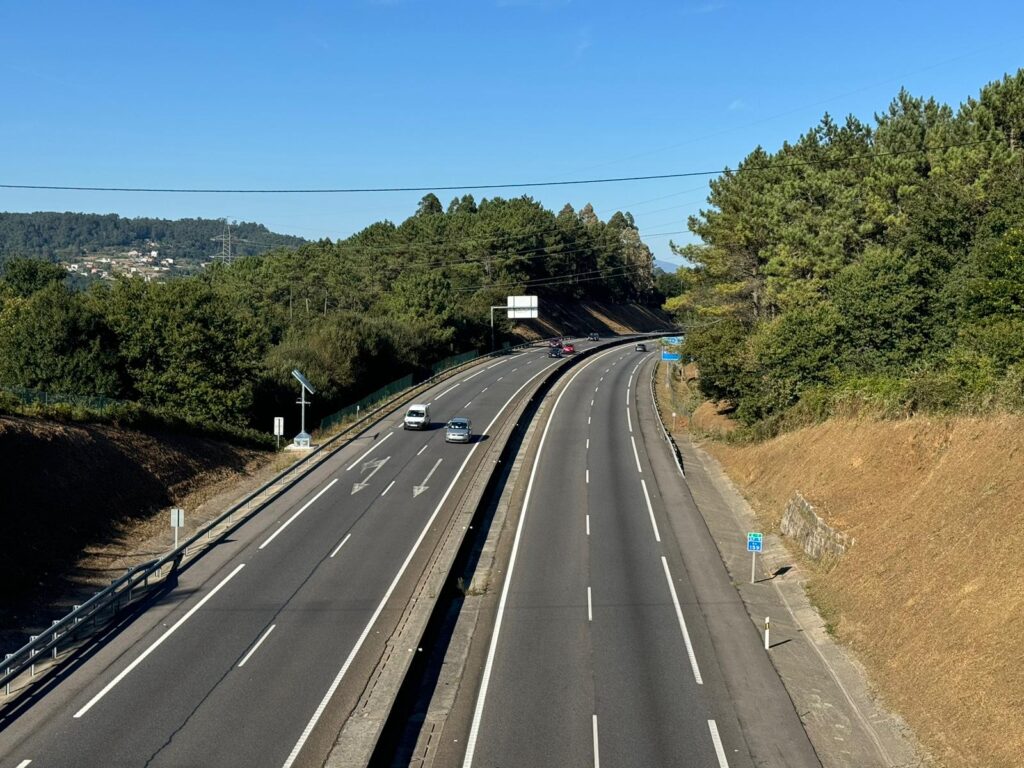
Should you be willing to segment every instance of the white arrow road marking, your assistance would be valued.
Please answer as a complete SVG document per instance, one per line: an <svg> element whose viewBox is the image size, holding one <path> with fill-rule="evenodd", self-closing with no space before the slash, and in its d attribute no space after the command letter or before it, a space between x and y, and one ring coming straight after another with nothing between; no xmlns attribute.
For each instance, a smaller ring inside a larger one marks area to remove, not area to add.
<svg viewBox="0 0 1024 768"><path fill-rule="evenodd" d="M346 471L350 471L360 464L368 455L394 434L394 432L388 432L388 433L357 459L352 464L348 466Z"/></svg>
<svg viewBox="0 0 1024 768"><path fill-rule="evenodd" d="M435 463L420 485L414 485L413 490L413 497L416 497L428 489L427 483L440 464L443 460L443 458L439 458Z"/></svg>
<svg viewBox="0 0 1024 768"><path fill-rule="evenodd" d="M364 489L375 474L388 462L391 457L389 456L383 459L375 460L366 463L363 467L363 472L370 466L374 467L372 471L361 480L353 485L350 496Z"/></svg>

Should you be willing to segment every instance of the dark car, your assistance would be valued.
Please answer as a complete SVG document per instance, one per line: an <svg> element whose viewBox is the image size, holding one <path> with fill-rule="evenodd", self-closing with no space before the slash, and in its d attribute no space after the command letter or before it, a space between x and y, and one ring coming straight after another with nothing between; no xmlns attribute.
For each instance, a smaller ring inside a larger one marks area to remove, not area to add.
<svg viewBox="0 0 1024 768"><path fill-rule="evenodd" d="M549 349L548 356L550 358L559 358L563 357L561 347L556 348L554 347Z"/></svg>
<svg viewBox="0 0 1024 768"><path fill-rule="evenodd" d="M561 348L563 342L559 339L551 339L548 343L549 347L554 348Z"/></svg>
<svg viewBox="0 0 1024 768"><path fill-rule="evenodd" d="M637 343L635 347L635 351L641 352L645 352L647 351L645 343Z"/></svg>

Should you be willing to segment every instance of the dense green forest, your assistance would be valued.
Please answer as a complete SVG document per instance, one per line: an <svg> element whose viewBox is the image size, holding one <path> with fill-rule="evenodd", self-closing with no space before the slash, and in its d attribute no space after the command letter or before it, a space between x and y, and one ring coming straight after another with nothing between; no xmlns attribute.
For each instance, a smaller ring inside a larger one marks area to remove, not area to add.
<svg viewBox="0 0 1024 768"><path fill-rule="evenodd" d="M0 213L0 263L15 257L39 258L49 261L67 260L111 248L148 250L147 244L157 242L161 256L188 261L201 261L221 252L221 244L213 239L225 235L225 221L210 219L192 219L170 220L151 218L124 218L114 214L105 215L77 213L36 212L32 213ZM231 222L232 255L252 255L266 252L269 248L298 246L306 242L302 238L272 233L264 225L245 222Z"/></svg>
<svg viewBox="0 0 1024 768"><path fill-rule="evenodd" d="M739 419L769 432L792 419L820 418L847 408L868 406L888 415L922 411L971 412L1024 405L1024 76L1024 70L986 86L956 109L903 91L869 125L851 116L839 124L826 114L819 124L773 153L757 147L737 165L711 182L707 208L688 222L702 243L675 248L689 263L678 274L682 288L666 305L689 328L684 350L700 363L702 391L709 397L734 403Z"/></svg>
<svg viewBox="0 0 1024 768"><path fill-rule="evenodd" d="M451 354L490 346L490 305L503 304L506 295L530 292L547 299L574 300L583 298L660 303L664 298L655 288L651 254L629 214L618 213L601 222L589 204L577 212L567 205L556 215L529 198L475 200L469 195L453 200L446 210L435 195L427 194L412 217L401 223L379 222L343 241L322 241L211 265L203 274L158 283L123 277L76 292L67 287L62 267L29 258L8 260L0 284L0 386L31 388L70 394L99 395L138 403L149 412L183 418L193 423L266 428L269 416L291 411L296 389L289 372L300 367L318 389L313 416L325 414L411 372L425 372L432 363Z"/></svg>

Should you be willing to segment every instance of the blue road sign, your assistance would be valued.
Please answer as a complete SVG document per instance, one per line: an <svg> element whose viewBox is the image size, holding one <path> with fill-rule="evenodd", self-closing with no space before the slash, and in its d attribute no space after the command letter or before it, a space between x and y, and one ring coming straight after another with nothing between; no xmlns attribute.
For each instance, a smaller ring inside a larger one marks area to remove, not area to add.
<svg viewBox="0 0 1024 768"><path fill-rule="evenodd" d="M662 351L661 360L666 361L680 361L682 356L678 353L673 353L665 351Z"/></svg>
<svg viewBox="0 0 1024 768"><path fill-rule="evenodd" d="M681 343L680 337L665 337L663 340L666 344L677 345Z"/></svg>
<svg viewBox="0 0 1024 768"><path fill-rule="evenodd" d="M762 551L763 534L758 532L748 532L747 537L747 551L754 552L758 552Z"/></svg>

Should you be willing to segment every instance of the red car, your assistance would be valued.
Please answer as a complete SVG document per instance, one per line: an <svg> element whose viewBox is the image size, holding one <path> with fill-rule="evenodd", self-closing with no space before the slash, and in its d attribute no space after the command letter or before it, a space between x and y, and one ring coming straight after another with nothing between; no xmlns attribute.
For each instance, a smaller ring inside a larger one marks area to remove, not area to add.
<svg viewBox="0 0 1024 768"><path fill-rule="evenodd" d="M563 353L569 354L575 352L575 348L573 344L569 343L565 343L562 348Z"/></svg>

